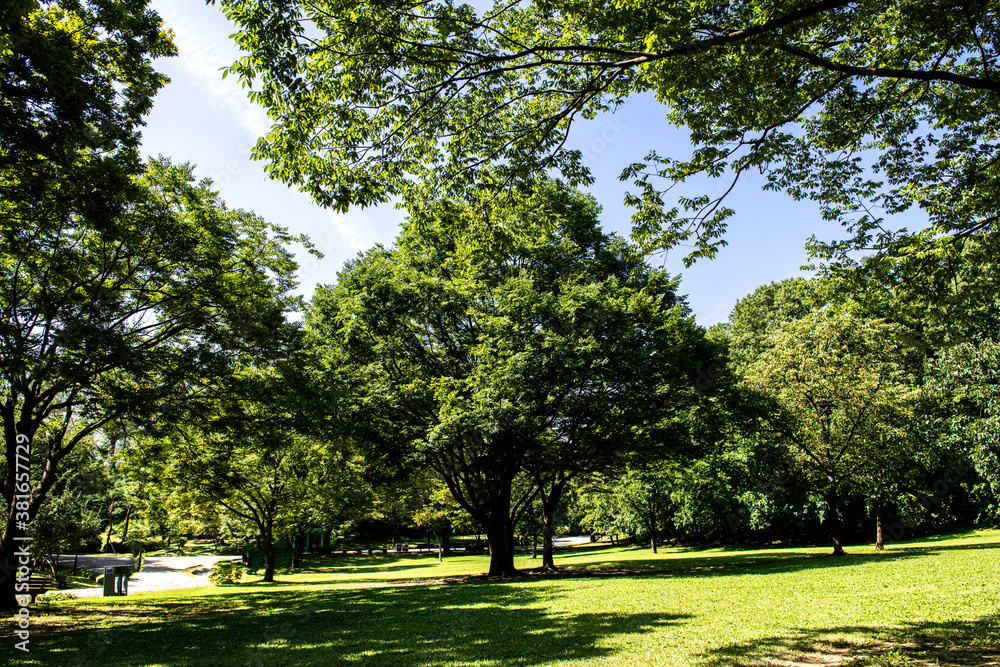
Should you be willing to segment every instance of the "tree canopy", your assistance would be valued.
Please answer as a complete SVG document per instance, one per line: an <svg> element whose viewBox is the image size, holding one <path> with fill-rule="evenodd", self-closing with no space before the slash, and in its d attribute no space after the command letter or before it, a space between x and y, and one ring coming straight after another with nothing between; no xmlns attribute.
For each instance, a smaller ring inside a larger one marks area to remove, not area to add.
<svg viewBox="0 0 1000 667"><path fill-rule="evenodd" d="M684 0L584 3L566 0L499 2L484 10L453 2L379 2L222 0L225 12L238 23L237 43L249 53L231 67L276 122L254 151L274 177L300 186L322 204L339 208L380 202L407 191L411 178L446 192L470 192L488 183L507 185L525 176L554 168L574 185L591 179L580 152L565 146L573 122L617 109L642 94L652 94L665 108L665 122L689 129L694 152L686 156L639 155L621 174L638 188L626 198L634 208L635 236L649 248L692 244L687 260L716 254L732 212L724 203L736 180L752 170L767 175L767 187L818 201L824 216L847 226L844 241L812 241L817 256L850 264L850 249L874 249L889 255L918 256L946 239L993 232L998 221L1000 80L994 72L1000 16L994 3L983 1L798 0L779 3L767 0L708 3ZM721 188L671 201L670 186L698 175L724 179ZM906 230L884 218L919 207L921 229Z"/></svg>
<svg viewBox="0 0 1000 667"><path fill-rule="evenodd" d="M746 386L760 390L774 399L776 406L763 421L774 440L786 444L794 452L812 490L822 495L828 506L827 523L836 553L843 553L839 510L840 494L852 486L878 494L888 493L887 470L900 468L909 456L911 440L907 431L917 398L913 365L908 359L914 351L909 333L900 326L878 320L861 320L849 314L818 310L780 325L769 335L763 350L746 368Z"/></svg>
<svg viewBox="0 0 1000 667"><path fill-rule="evenodd" d="M357 435L379 445L372 450L389 461L431 465L444 479L455 499L483 526L491 545L491 574L512 573L513 527L536 491L533 483L519 485L524 492L515 497L515 480L530 461L553 451L568 471L591 468L635 448L664 430L690 405L697 370L711 354L669 274L648 268L637 251L597 227L595 202L556 183L545 183L510 208L493 209L488 201L470 205L446 201L413 213L394 249L377 248L348 265L336 286L317 289L306 323L355 392ZM490 216L495 230L484 234L476 216Z"/></svg>

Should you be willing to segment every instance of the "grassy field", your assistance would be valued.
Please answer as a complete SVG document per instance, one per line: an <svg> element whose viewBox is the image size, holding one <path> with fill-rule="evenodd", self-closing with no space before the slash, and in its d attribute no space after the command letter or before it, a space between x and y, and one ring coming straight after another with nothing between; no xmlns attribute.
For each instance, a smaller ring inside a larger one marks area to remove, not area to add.
<svg viewBox="0 0 1000 667"><path fill-rule="evenodd" d="M662 550L659 555L595 544L566 550L557 557L563 573L498 582L470 576L485 569L485 556L453 557L440 564L431 556L338 557L311 562L306 570L266 585L253 576L240 586L54 603L38 607L33 621L30 654L16 658L17 664L146 666L207 665L673 665L679 666L764 665L1000 665L1000 531L980 531L939 539L894 544L879 556L860 546L848 557L830 557L828 548L749 550ZM519 559L519 567L530 568L539 561Z"/></svg>

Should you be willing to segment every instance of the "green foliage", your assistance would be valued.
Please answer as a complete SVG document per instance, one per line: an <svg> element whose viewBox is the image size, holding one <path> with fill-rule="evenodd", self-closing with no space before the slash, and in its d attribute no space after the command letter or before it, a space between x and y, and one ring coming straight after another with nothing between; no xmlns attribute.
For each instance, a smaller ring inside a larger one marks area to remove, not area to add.
<svg viewBox="0 0 1000 667"><path fill-rule="evenodd" d="M835 299L856 313L891 320L909 328L930 357L940 350L960 343L996 338L1000 330L999 270L996 264L997 249L993 238L969 238L942 241L918 258L873 256L842 266L827 267L828 284Z"/></svg>
<svg viewBox="0 0 1000 667"><path fill-rule="evenodd" d="M557 183L544 182L518 200L498 205L488 197L468 204L440 200L413 209L395 249L377 248L347 266L336 287L318 288L306 318L310 333L327 356L331 380L350 386L357 396L345 421L354 425L354 435L373 444L367 461L387 473L404 465L429 465L442 475L456 501L489 532L491 544L512 527L536 490L533 485L514 483L530 463L556 457L572 471L593 469L639 448L683 440L684 416L695 395L694 378L700 359L710 358L710 350L669 274L649 268L633 247L599 230L596 203ZM576 453L557 454L564 443Z"/></svg>
<svg viewBox="0 0 1000 667"><path fill-rule="evenodd" d="M53 487L46 504L42 506L31 525L31 534L35 553L42 554L70 553L76 551L95 551L99 548L113 489L113 483L101 449L91 439L87 439L71 452L63 462L66 472Z"/></svg>
<svg viewBox="0 0 1000 667"><path fill-rule="evenodd" d="M775 3L763 0L711 3L688 0L606 3L551 0L476 8L471 5L286 0L264 6L254 0L224 0L223 9L240 26L236 43L248 53L230 68L277 122L255 149L273 176L306 189L319 203L343 208L385 201L410 189L409 179L422 180L430 189L469 193L554 169L574 185L591 180L580 152L564 145L573 122L621 107L639 95L653 95L664 107L667 123L687 128L695 150L687 158L651 154L627 167L621 176L638 187L625 201L634 208L635 236L649 248L691 245L687 261L716 255L732 213L724 200L742 174L759 170L768 178L767 187L818 201L825 217L846 225L846 240L810 245L815 255L849 264L849 250L874 248L886 257L920 260L939 238L992 233L997 217L1000 83L993 76L1000 22L995 4L879 0ZM699 177L724 180L714 193L667 198L671 185ZM910 231L883 224L883 217L916 207L928 218L926 229Z"/></svg>
<svg viewBox="0 0 1000 667"><path fill-rule="evenodd" d="M768 337L784 324L802 317L828 304L826 285L822 281L793 278L759 287L749 295L739 300L732 311L728 323L722 327L720 333L727 337L729 356L736 367L741 368L756 358L763 350L767 344Z"/></svg>
<svg viewBox="0 0 1000 667"><path fill-rule="evenodd" d="M258 338L259 345L236 351L214 377L204 379L209 389L142 438L141 446L128 453L129 464L141 486L178 504L161 518L172 530L190 524L170 511L191 506L228 523L235 538L254 534L267 560L268 576L274 577L275 541L285 536L304 547L304 531L307 526L334 526L361 506L358 463L344 440L315 438L316 422L323 423L309 378L309 358L302 346L300 326L281 320L270 324L266 338ZM279 302L270 305L280 315L283 305ZM184 540L179 535L172 540L182 549Z"/></svg>
<svg viewBox="0 0 1000 667"><path fill-rule="evenodd" d="M242 564L234 561L220 560L215 565L209 575L209 582L216 586L231 585L239 584L244 574L244 568Z"/></svg>
<svg viewBox="0 0 1000 667"><path fill-rule="evenodd" d="M930 414L933 434L942 439L942 449L949 451L955 456L963 453L968 456L978 473L990 483L995 496L1000 498L1000 422L1000 343L994 340L984 340L977 343L962 343L946 350L937 358L929 362L928 379L925 390L928 400L937 408Z"/></svg>
<svg viewBox="0 0 1000 667"><path fill-rule="evenodd" d="M658 527L669 517L665 513L671 478L667 471L655 468L628 468L620 474L604 479L593 479L583 488L587 497L584 503L584 522L593 532L616 537L635 538L643 537L647 539L658 533Z"/></svg>
<svg viewBox="0 0 1000 667"><path fill-rule="evenodd" d="M830 511L835 547L839 548L838 492L851 488L876 501L899 499L900 487L915 471L912 462L920 443L913 437L912 420L918 396L911 358L915 352L908 330L881 320L863 320L846 313L821 310L782 324L768 338L763 352L746 367L746 386L764 393L775 402L775 409L762 420L774 441L791 448L808 487L823 495Z"/></svg>
<svg viewBox="0 0 1000 667"><path fill-rule="evenodd" d="M438 481L430 487L429 493L424 500L424 504L412 515L412 521L416 527L439 535L462 534L467 534L476 530L477 526L470 515L459 505L446 485Z"/></svg>

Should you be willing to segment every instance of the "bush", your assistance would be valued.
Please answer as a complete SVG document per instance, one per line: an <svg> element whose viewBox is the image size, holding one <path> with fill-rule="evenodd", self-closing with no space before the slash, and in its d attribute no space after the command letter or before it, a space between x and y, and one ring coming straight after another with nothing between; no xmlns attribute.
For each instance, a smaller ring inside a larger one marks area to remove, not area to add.
<svg viewBox="0 0 1000 667"><path fill-rule="evenodd" d="M48 592L50 593L36 597L36 602L43 602L45 603L63 600L69 600L78 599L78 596L74 594L65 592Z"/></svg>
<svg viewBox="0 0 1000 667"><path fill-rule="evenodd" d="M217 586L239 583L243 575L243 567L241 563L234 561L218 561L209 575L209 581L213 584Z"/></svg>

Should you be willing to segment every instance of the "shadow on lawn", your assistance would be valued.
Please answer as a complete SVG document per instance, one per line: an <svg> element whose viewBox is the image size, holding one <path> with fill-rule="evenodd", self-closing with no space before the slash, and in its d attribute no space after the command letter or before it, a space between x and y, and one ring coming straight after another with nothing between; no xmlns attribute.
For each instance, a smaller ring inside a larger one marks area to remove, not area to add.
<svg viewBox="0 0 1000 667"><path fill-rule="evenodd" d="M372 556L346 557L324 557L324 560L312 559L305 561L303 571L320 574L349 574L353 573L366 574L373 572L384 572L422 569L435 567L437 562L418 563L404 556L384 555L374 555Z"/></svg>
<svg viewBox="0 0 1000 667"><path fill-rule="evenodd" d="M802 666L809 665L845 666L912 667L925 666L955 667L993 665L1000 657L1000 617L995 615L969 622L914 622L895 629L855 626L835 627L805 631L792 629L787 635L767 637L756 641L730 644L711 651L709 658L698 663L702 667Z"/></svg>
<svg viewBox="0 0 1000 667"><path fill-rule="evenodd" d="M69 607L69 628L36 633L31 655L39 664L131 666L154 664L167 666L188 665L455 665L481 661L533 665L562 660L595 659L613 656L613 650L600 646L605 637L628 634L640 636L662 626L684 622L685 615L640 613L550 613L543 603L554 594L546 587L491 584L352 590L250 592L240 596L238 609L230 595L203 596L183 604L143 603L101 609L123 629L82 628L72 618L75 610ZM195 607L200 601L207 609Z"/></svg>
<svg viewBox="0 0 1000 667"><path fill-rule="evenodd" d="M632 575L641 576L660 575L676 577L707 577L740 574L757 574L761 575L794 572L816 569L831 569L857 566L862 564L903 560L956 550L988 549L993 550L1000 549L1000 543L984 543L986 544L915 547L902 547L881 552L850 553L844 556L800 552L772 554L768 553L703 555L687 554L669 559L655 558L620 561L610 558L604 562L570 566L553 574L538 574L539 577L599 577L619 575Z"/></svg>

